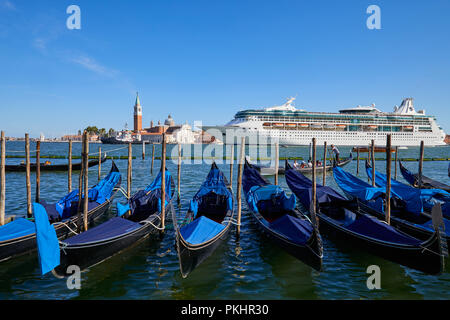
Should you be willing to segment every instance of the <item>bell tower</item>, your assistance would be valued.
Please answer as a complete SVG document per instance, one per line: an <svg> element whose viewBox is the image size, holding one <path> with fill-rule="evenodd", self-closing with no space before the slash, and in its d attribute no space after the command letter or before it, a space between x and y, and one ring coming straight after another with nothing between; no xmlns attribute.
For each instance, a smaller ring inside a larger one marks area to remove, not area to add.
<svg viewBox="0 0 450 320"><path fill-rule="evenodd" d="M138 93L137 92L136 103L135 101L134 112L134 132L136 133L140 133L142 130L142 107L141 107Z"/></svg>

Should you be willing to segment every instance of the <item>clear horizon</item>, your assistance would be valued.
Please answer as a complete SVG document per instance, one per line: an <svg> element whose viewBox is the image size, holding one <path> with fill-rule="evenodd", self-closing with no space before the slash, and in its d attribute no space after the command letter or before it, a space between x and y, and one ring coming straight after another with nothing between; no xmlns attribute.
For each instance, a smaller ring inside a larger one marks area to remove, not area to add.
<svg viewBox="0 0 450 320"><path fill-rule="evenodd" d="M85 1L36 1L0 0L0 38L2 45L0 52L0 88L1 128L8 137L23 137L26 131L35 139L42 133L49 138L72 134L90 125L121 130L126 122L132 128L135 95L138 91L143 109L143 127L165 120L169 114L179 123L202 121L204 125L221 125L231 120L236 112L245 108L256 108L280 105L290 96L297 96L294 106L311 111L337 112L340 108L374 104L383 111L390 112L406 97L413 97L416 110L426 109L426 115L434 115L446 133L450 133L450 82L449 1L440 0L429 3L400 1L348 1L344 3L325 1L318 3L299 1L258 2L254 1L169 1L165 2ZM81 10L81 30L69 30L66 25L68 5L77 4ZM368 5L377 4L381 10L381 30L369 30L366 25Z"/></svg>

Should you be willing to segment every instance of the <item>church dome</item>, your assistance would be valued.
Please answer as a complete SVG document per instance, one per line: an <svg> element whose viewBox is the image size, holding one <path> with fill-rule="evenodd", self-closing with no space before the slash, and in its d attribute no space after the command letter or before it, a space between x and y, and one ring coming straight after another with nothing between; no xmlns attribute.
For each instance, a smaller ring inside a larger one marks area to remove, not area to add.
<svg viewBox="0 0 450 320"><path fill-rule="evenodd" d="M165 120L164 124L167 126L173 126L175 125L175 121L173 119L170 114L169 114L167 119Z"/></svg>

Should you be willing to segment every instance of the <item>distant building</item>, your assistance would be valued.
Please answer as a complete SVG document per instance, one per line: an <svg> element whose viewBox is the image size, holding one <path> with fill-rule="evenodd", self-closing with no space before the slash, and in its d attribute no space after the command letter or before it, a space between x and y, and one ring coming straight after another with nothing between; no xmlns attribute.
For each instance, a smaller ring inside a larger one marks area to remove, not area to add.
<svg viewBox="0 0 450 320"><path fill-rule="evenodd" d="M450 135L446 135L444 142L447 144L450 144Z"/></svg>

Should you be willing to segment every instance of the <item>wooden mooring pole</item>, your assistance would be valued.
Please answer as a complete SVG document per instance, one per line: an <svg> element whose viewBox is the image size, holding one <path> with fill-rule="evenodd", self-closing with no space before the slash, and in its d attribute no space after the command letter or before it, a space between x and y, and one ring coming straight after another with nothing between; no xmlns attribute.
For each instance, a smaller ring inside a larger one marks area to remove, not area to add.
<svg viewBox="0 0 450 320"><path fill-rule="evenodd" d="M83 177L85 168L85 164L83 152L84 148L85 140L85 133L84 131L82 138L82 154L81 169L79 174L78 189L78 197L79 195L77 210L77 229L78 233L81 232L82 224L81 226L82 218L81 213L82 211L81 204L82 206L83 187Z"/></svg>
<svg viewBox="0 0 450 320"><path fill-rule="evenodd" d="M72 190L72 141L70 138L69 142L68 159L68 192L69 194Z"/></svg>
<svg viewBox="0 0 450 320"><path fill-rule="evenodd" d="M231 147L230 164L230 174L229 183L232 190L233 178L233 174L234 158L234 143L229 147Z"/></svg>
<svg viewBox="0 0 450 320"><path fill-rule="evenodd" d="M181 144L178 144L178 156L177 175L177 184L178 182L177 191L177 202L179 206L181 202L181 151Z"/></svg>
<svg viewBox="0 0 450 320"><path fill-rule="evenodd" d="M165 196L166 190L165 181L166 159L166 135L164 132L162 135L161 166L161 230L162 228L161 233L163 233L165 229Z"/></svg>
<svg viewBox="0 0 450 320"><path fill-rule="evenodd" d="M371 145L371 153L372 171L372 186L374 187L376 186L375 169L375 142L376 141L372 140Z"/></svg>
<svg viewBox="0 0 450 320"><path fill-rule="evenodd" d="M327 143L325 140L324 144L324 148L323 165L323 180L322 185L325 186L326 184L326 165L327 149Z"/></svg>
<svg viewBox="0 0 450 320"><path fill-rule="evenodd" d="M357 167L356 174L359 175L359 170L360 154L360 150L358 146L357 148Z"/></svg>
<svg viewBox="0 0 450 320"><path fill-rule="evenodd" d="M245 137L241 137L241 142L240 155L238 164L237 191L237 236L239 237L240 232L241 216L242 206L241 202L242 192L242 182L243 170L245 154Z"/></svg>
<svg viewBox="0 0 450 320"><path fill-rule="evenodd" d="M155 146L153 142L152 145L152 153L151 168L151 175L153 175L154 158L155 150Z"/></svg>
<svg viewBox="0 0 450 320"><path fill-rule="evenodd" d="M27 217L30 218L32 217L32 213L31 194L31 190L30 169L30 148L29 135L27 132L25 135L25 143L26 163L26 183L27 203Z"/></svg>
<svg viewBox="0 0 450 320"><path fill-rule="evenodd" d="M318 220L316 214L317 211L316 202L317 195L316 190L316 138L314 138L313 137L311 147L312 145L312 196L310 209L311 217L312 221L318 226Z"/></svg>
<svg viewBox="0 0 450 320"><path fill-rule="evenodd" d="M99 155L98 171L98 181L102 180L101 179L101 170L102 160L102 156L101 147L99 147L98 155Z"/></svg>
<svg viewBox="0 0 450 320"><path fill-rule="evenodd" d="M424 151L424 142L423 139L420 143L420 153L419 164L418 181L418 188L422 188L422 179L423 169Z"/></svg>
<svg viewBox="0 0 450 320"><path fill-rule="evenodd" d="M132 145L130 141L128 144L128 158L127 177L127 192L128 198L131 198L131 193L132 175Z"/></svg>
<svg viewBox="0 0 450 320"><path fill-rule="evenodd" d="M279 162L279 144L277 141L275 144L275 185L278 185L278 180Z"/></svg>
<svg viewBox="0 0 450 320"><path fill-rule="evenodd" d="M386 209L385 216L387 225L388 224L390 224L391 200L390 202L391 184L391 166L392 162L391 143L391 134L387 134L386 149L386 172L387 176L386 193Z"/></svg>
<svg viewBox="0 0 450 320"><path fill-rule="evenodd" d="M36 187L35 202L38 203L40 202L40 145L41 141L37 140L39 141L36 141Z"/></svg>
<svg viewBox="0 0 450 320"><path fill-rule="evenodd" d="M88 167L89 147L89 143L88 134L86 131L84 139L86 139L85 140L83 152L84 162L84 188L83 209L83 215L84 227L84 231L88 231L88 191L89 193L88 186L88 173L89 169Z"/></svg>
<svg viewBox="0 0 450 320"><path fill-rule="evenodd" d="M6 183L5 176L5 170L6 148L5 135L4 131L1 131L0 140L1 149L0 164L0 224L1 226L5 224L5 196L6 191L5 187Z"/></svg>
<svg viewBox="0 0 450 320"><path fill-rule="evenodd" d="M143 139L142 144L142 160L145 160L145 142Z"/></svg>
<svg viewBox="0 0 450 320"><path fill-rule="evenodd" d="M397 166L398 162L398 150L399 150L398 146L396 146L395 151L395 162L394 177L395 181L397 178L397 170L398 164Z"/></svg>

